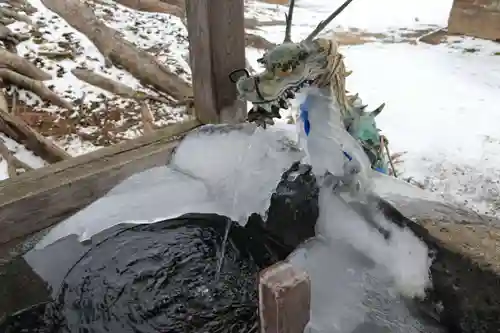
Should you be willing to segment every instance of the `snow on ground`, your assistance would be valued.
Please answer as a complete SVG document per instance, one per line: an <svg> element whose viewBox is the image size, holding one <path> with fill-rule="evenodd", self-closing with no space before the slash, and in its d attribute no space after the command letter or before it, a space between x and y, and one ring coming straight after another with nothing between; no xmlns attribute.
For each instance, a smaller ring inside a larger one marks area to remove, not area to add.
<svg viewBox="0 0 500 333"><path fill-rule="evenodd" d="M388 136L392 152L406 152L400 171L404 177L410 177L449 200L458 200L470 207L485 212L499 208L500 172L500 135L497 125L500 121L498 106L500 102L500 58L491 55L495 49L500 51L500 44L484 43L482 49L476 53L464 52L460 48L452 49L446 45L431 46L427 45L380 45L374 44L351 47L344 50L349 68L355 70L348 83L363 97L364 102L374 106L386 101L388 106L379 117L378 123L384 134Z"/></svg>
<svg viewBox="0 0 500 333"><path fill-rule="evenodd" d="M16 158L25 163L29 166L33 168L39 168L47 164L42 160L42 159L34 155L23 146L12 140L1 133L0 134L0 141L4 143L7 148L11 151ZM9 178L8 171L8 166L6 160L0 155L0 181Z"/></svg>
<svg viewBox="0 0 500 333"><path fill-rule="evenodd" d="M35 33L31 26L23 22L16 22L8 26L13 32L34 36L18 46L18 53L52 75L53 79L44 82L48 87L77 106L73 113L43 102L31 92L19 89L20 100L33 107L36 112L48 113L56 124L43 135L57 135L56 142L71 153L77 155L94 150L101 146L136 137L142 134L140 104L134 100L118 97L108 92L77 79L70 71L76 68L84 68L124 84L135 90L154 95L159 94L142 86L137 79L124 70L114 66L106 67L104 57L86 36L69 26L62 18L45 8L39 0L28 0L37 10L30 18L41 27ZM107 25L119 31L125 39L133 43L139 48L149 52L165 63L170 70L189 82L191 77L188 62L187 30L179 18L165 14L140 12L112 3L108 5L87 0L88 5L92 7L97 17L105 21ZM153 113L156 125L161 126L180 121L186 118L185 109L152 102L149 105ZM106 141L101 132L104 126L108 126L112 140ZM77 133L59 135L67 126L77 128ZM72 57L60 56L56 58L44 54L49 53L67 53L72 52ZM91 142L82 143L81 136L89 138Z"/></svg>
<svg viewBox="0 0 500 333"><path fill-rule="evenodd" d="M500 216L500 134L498 130L500 97L500 44L467 37L448 37L445 43L436 46L420 43L416 45L378 42L353 46L344 46L341 51L346 57L347 67L354 72L348 79L347 88L354 93L359 93L364 102L374 108L384 101L388 104L378 119L379 126L388 137L392 153L406 152L402 157L403 163L399 166L400 176L414 180L447 200L453 201L482 213ZM393 35L410 30L428 30L446 26L452 1L378 0L356 0L330 24L336 31L357 30ZM294 15L293 38L296 42L306 36L318 23L344 1L308 0L297 0L297 9ZM284 26L267 26L258 28L255 32L274 42L280 42L284 35ZM275 13L275 20L283 19L286 7L252 2L251 13L257 17L263 7ZM266 20L274 19L267 15ZM258 54L254 50L250 55Z"/></svg>
<svg viewBox="0 0 500 333"><path fill-rule="evenodd" d="M337 32L351 29L362 30L372 33L382 33L396 36L405 32L419 30L426 30L437 27L443 27L447 25L448 16L453 0L376 0L355 0L332 22L326 30L334 28ZM320 21L324 19L345 1L343 0L297 0L294 15L294 25L292 29L292 35L296 41L306 37ZM253 0L247 2L247 16L266 21L278 20L283 21L288 10L286 6L267 4ZM257 32L265 33L266 38L275 43L283 41L285 27L281 25L270 25L257 28Z"/></svg>

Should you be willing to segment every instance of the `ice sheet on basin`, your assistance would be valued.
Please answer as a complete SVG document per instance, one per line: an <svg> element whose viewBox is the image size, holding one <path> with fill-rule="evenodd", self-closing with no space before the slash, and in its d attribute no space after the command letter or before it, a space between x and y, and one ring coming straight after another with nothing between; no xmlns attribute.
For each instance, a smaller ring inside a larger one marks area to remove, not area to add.
<svg viewBox="0 0 500 333"><path fill-rule="evenodd" d="M294 128L283 127L270 130L257 129L252 125L226 126L209 125L202 128L189 135L182 141L168 166L160 166L134 175L117 186L106 195L56 226L37 244L37 248L41 248L67 235L76 234L82 241L99 232L120 223L151 223L158 220L193 212L222 214L242 222L253 212L263 213L267 209L270 197L282 174L293 162L301 159L303 153L296 149L294 142Z"/></svg>
<svg viewBox="0 0 500 333"><path fill-rule="evenodd" d="M211 212L225 215L242 222L252 212L264 213L267 208L271 194L285 170L295 161L304 157L294 140L295 127L282 125L265 131L249 125L228 126L222 125L204 127L185 138L168 166L157 167L135 175L118 185L105 196L54 228L36 247L41 248L67 235L75 234L81 239L86 239L98 232L123 222L150 223L160 219L190 212ZM292 263L305 268L312 277L312 319L310 326L311 332L348 333L376 332L376 329L389 328L394 332L437 332L434 328L412 316L399 293L413 288L412 295L425 286L428 278L426 248L412 234L399 230L394 241L387 244L380 235L370 230L359 217L354 218L348 207L334 204L334 197L330 194L321 205L318 226L319 238L304 245L291 258ZM406 262L413 262L411 267Z"/></svg>

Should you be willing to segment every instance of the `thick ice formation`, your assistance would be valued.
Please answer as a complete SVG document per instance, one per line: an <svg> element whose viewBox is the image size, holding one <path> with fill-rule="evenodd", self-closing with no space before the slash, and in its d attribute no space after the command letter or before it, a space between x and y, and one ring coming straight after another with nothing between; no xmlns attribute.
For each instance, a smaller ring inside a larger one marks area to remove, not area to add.
<svg viewBox="0 0 500 333"><path fill-rule="evenodd" d="M192 212L221 214L243 223L252 212L264 213L268 206L270 197L282 174L293 162L301 159L304 155L293 145L294 133L290 128L263 130L249 125L237 127L241 130L225 126L207 126L191 134L183 140L168 166L157 167L134 175L117 186L106 195L55 227L37 244L37 248L41 248L67 235L76 234L82 241L97 233L122 222L147 223Z"/></svg>
<svg viewBox="0 0 500 333"><path fill-rule="evenodd" d="M294 162L305 156L297 147L295 126L281 125L272 129L262 130L247 124L236 126L207 126L189 135L181 144L169 165L156 168L134 175L113 189L105 196L54 228L36 247L41 248L69 234L75 234L81 239L86 239L98 232L123 222L150 223L157 220L190 212L211 212L226 215L243 222L251 212L263 213L267 208L270 196L284 171ZM306 243L291 256L290 261L305 268L312 277L312 319L309 329L313 332L343 333L354 332L373 332L374 328L386 327L393 332L433 332L429 326L425 326L411 315L400 295L418 296L429 283L427 248L412 234L387 223L383 225L392 231L393 236L388 242L330 191L323 189L321 195L320 217L317 230L319 238Z"/></svg>

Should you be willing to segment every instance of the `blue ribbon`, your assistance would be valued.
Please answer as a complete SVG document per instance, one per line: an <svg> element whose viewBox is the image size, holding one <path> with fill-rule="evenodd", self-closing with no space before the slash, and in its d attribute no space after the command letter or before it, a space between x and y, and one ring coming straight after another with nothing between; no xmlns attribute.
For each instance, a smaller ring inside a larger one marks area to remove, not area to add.
<svg viewBox="0 0 500 333"><path fill-rule="evenodd" d="M305 100L300 106L300 117L304 125L304 130L307 136L309 135L311 127L308 115L309 110L310 106L310 96L308 95Z"/></svg>

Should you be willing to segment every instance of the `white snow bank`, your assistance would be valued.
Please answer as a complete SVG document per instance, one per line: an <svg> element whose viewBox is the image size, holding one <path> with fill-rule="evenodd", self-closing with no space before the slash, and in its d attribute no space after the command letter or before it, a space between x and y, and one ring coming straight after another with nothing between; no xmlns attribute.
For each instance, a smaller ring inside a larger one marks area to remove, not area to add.
<svg viewBox="0 0 500 333"><path fill-rule="evenodd" d="M493 42L468 41L454 44L454 48L441 46L394 44L369 44L343 49L348 68L354 71L348 79L348 89L359 93L364 103L375 106L387 102L386 108L378 118L378 125L389 140L392 153L403 152L403 164L399 166L401 177L414 179L447 200L457 202L481 212L493 212L498 208L500 188L500 136L497 125L500 121L498 109L500 102L500 58L491 54L500 47ZM478 49L477 53L464 52L464 48L471 48L471 44Z"/></svg>

